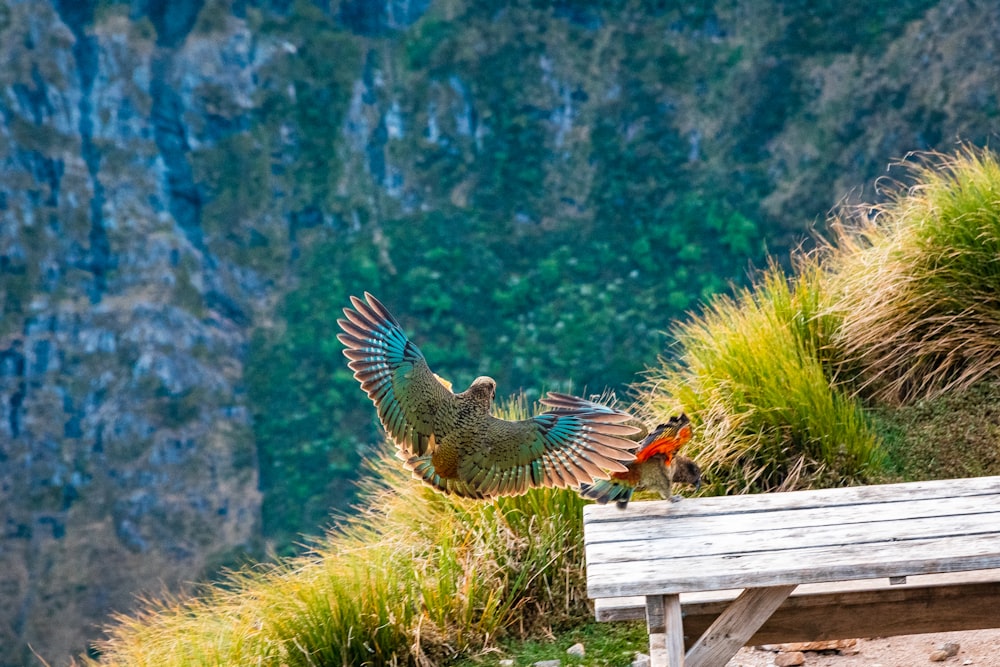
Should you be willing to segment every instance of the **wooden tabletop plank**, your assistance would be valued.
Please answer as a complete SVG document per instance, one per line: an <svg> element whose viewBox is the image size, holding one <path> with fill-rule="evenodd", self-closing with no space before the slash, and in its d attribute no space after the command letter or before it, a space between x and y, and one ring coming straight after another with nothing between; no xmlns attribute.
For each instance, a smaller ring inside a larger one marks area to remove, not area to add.
<svg viewBox="0 0 1000 667"><path fill-rule="evenodd" d="M704 616L709 625L684 658L667 659L665 632L650 624L651 652L655 664L722 664L751 637L796 586L848 585L852 581L899 579L1000 570L1000 477L992 477L760 495L690 499L678 503L660 502L633 503L626 509L588 505L583 509L588 595L597 599L645 595L647 621L653 601L671 600L679 608L679 595L742 592L734 600L721 603L717 617ZM895 591L890 588L868 593L839 593L804 596L803 600L824 600L837 609L862 595L905 597L922 605L925 595L942 587ZM813 620L829 629L830 612L824 609ZM892 619L898 614L899 605L883 604L883 614ZM965 596L983 585L965 583L955 590ZM629 610L620 606L606 611L618 616ZM684 633L678 626L672 632L676 641ZM856 615L848 610L841 619L852 620ZM967 626L969 614L964 614L960 627ZM800 619L801 609L788 618ZM714 603L701 603L707 611Z"/></svg>
<svg viewBox="0 0 1000 667"><path fill-rule="evenodd" d="M704 535L719 536L732 535L736 540L749 533L786 533L797 530L813 530L826 527L868 526L877 524L904 523L926 518L976 516L981 522L992 523L994 519L984 515L993 513L1000 517L1000 492L995 495L948 499L912 500L907 502L775 510L751 520L744 514L720 514L705 516L648 516L638 521L624 516L619 522L605 522L587 525L585 532L585 543L589 545L598 543L667 538L682 540L697 540Z"/></svg>
<svg viewBox="0 0 1000 667"><path fill-rule="evenodd" d="M590 598L635 595L666 594L739 588L924 574L1000 568L1000 540L995 532L982 535L964 535L944 539L936 537L883 543L809 547L794 549L783 552L766 551L727 556L699 556L638 561L624 566L621 562L599 563L588 562L587 571L588 594Z"/></svg>
<svg viewBox="0 0 1000 667"><path fill-rule="evenodd" d="M584 524L589 525L608 521L617 522L625 518L640 520L645 517L657 517L669 514L675 517L749 513L810 507L860 504L905 502L918 499L951 498L1000 494L1000 476L946 480L775 493L709 497L682 500L678 502L660 501L633 502L623 511L612 505L589 505L584 507Z"/></svg>
<svg viewBox="0 0 1000 667"><path fill-rule="evenodd" d="M909 589L961 585L987 584L1000 582L1000 569L909 576L905 583L893 585L885 578L816 583L799 585L791 595L792 598L822 594L891 591L905 591ZM643 619L645 615L645 596L633 596L602 598L595 599L595 617L599 621ZM702 591L681 594L680 600L683 606L721 604L737 598L742 589L725 589L716 591Z"/></svg>
<svg viewBox="0 0 1000 667"><path fill-rule="evenodd" d="M996 511L971 514L875 520L841 525L831 524L787 528L763 526L759 529L745 526L743 530L718 534L709 530L703 532L694 527L690 533L678 534L666 530L659 536L633 540L634 533L622 530L617 541L586 542L586 559L588 564L623 562L633 563L648 560L671 561L682 567L679 561L689 557L725 556L764 552L794 556L790 551L827 546L832 548L850 545L878 545L899 543L901 549L908 540L935 538L941 540L940 557L947 557L951 538L972 535L994 534L1000 549L1000 508ZM899 550L883 549L886 557L897 558Z"/></svg>
<svg viewBox="0 0 1000 667"><path fill-rule="evenodd" d="M590 597L654 593L659 594L960 571L1000 567L1000 477L975 478L770 494L689 499L677 503L657 502L632 503L624 512L614 507L585 506L585 537Z"/></svg>

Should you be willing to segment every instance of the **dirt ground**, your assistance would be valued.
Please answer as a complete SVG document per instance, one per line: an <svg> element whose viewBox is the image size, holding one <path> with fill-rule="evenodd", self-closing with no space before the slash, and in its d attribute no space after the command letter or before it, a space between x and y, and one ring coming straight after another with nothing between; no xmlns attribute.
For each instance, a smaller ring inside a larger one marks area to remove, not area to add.
<svg viewBox="0 0 1000 667"><path fill-rule="evenodd" d="M940 664L946 667L964 666L987 667L1000 667L1000 629L927 634L873 639L859 639L854 647L841 654L830 652L804 652L804 667L909 667ZM727 667L768 667L774 665L777 653L756 648L744 648L728 663ZM942 662L932 662L929 657L939 646L948 642L957 643L960 647L958 653Z"/></svg>

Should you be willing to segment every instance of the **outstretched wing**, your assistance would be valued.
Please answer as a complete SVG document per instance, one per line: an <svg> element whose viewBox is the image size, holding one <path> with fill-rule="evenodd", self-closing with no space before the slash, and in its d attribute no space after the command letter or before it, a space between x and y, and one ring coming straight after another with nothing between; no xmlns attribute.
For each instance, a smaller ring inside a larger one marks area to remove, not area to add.
<svg viewBox="0 0 1000 667"><path fill-rule="evenodd" d="M596 412L604 412L618 414L626 414L608 405L596 402L572 395L559 392L550 392L538 402L541 404L553 409L552 411L561 412L569 412L585 410Z"/></svg>
<svg viewBox="0 0 1000 667"><path fill-rule="evenodd" d="M346 346L344 354L351 360L348 365L376 407L380 421L405 458L415 455L422 455L433 448L442 428L447 428L455 413L455 395L441 383L428 366L418 347L407 338L399 323L383 304L366 291L364 300L351 296L353 309L344 308L345 319L339 319L338 324L343 332L336 337Z"/></svg>
<svg viewBox="0 0 1000 667"><path fill-rule="evenodd" d="M624 472L626 468L622 462L633 461L636 442L624 438L635 433L636 428L621 423L631 419L630 415L599 404L587 404L574 409L563 409L547 412L527 420L509 421L492 418L487 422L481 447L465 453L459 464L458 477L472 489L487 496L520 494L534 487L574 487L608 477L609 472Z"/></svg>
<svg viewBox="0 0 1000 667"><path fill-rule="evenodd" d="M664 454L666 465L669 465L678 449L691 439L692 432L689 419L685 413L678 416L671 417L668 422L659 424L641 443L636 454L636 463L642 463L657 454Z"/></svg>
<svg viewBox="0 0 1000 667"><path fill-rule="evenodd" d="M549 392L538 402L556 411L568 411L586 409L604 410L612 412L619 411L605 404L592 401L568 394L557 392ZM642 419L632 416L624 423L635 428L635 433L627 437L631 440L640 442L650 434ZM614 403L614 393L606 392L599 397L601 401L608 400Z"/></svg>

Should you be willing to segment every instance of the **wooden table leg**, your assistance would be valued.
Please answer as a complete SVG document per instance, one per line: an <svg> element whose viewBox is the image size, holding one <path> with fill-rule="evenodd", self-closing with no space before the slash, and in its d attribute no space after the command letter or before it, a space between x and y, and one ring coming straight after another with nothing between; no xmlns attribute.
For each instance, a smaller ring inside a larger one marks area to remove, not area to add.
<svg viewBox="0 0 1000 667"><path fill-rule="evenodd" d="M675 594L647 596L646 601L647 626L650 639L650 659L651 667L684 667L684 643L681 607L679 596Z"/></svg>
<svg viewBox="0 0 1000 667"><path fill-rule="evenodd" d="M687 667L720 667L726 664L782 603L796 587L796 585L783 585L770 587L745 589L724 611L687 652L686 663ZM649 604L647 599L647 615Z"/></svg>

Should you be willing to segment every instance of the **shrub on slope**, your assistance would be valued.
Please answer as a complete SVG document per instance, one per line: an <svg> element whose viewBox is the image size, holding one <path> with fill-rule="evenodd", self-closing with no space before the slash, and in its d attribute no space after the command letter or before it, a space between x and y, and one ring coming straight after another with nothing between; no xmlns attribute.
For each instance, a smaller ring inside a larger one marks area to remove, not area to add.
<svg viewBox="0 0 1000 667"><path fill-rule="evenodd" d="M934 155L910 164L917 184L907 189L898 187L887 203L839 222L837 244L829 256L837 299L833 308L843 318L834 342L855 371L861 392L880 401L899 404L957 389L965 389L1000 370L1000 164L991 152L967 149L953 157Z"/></svg>

